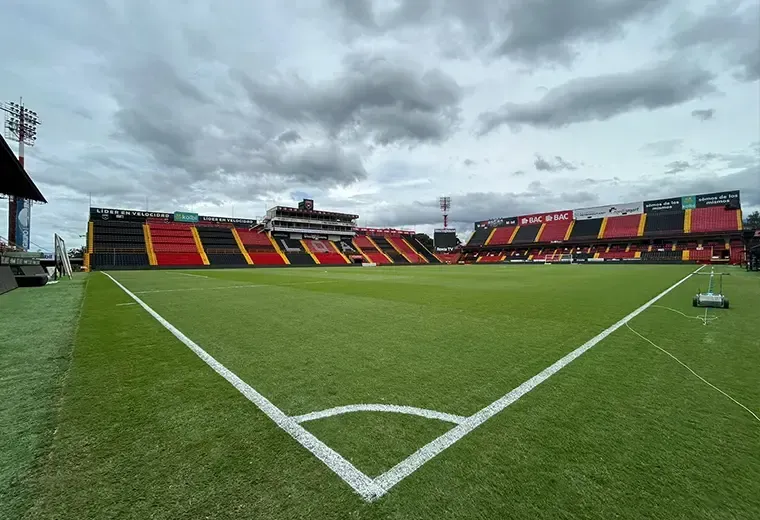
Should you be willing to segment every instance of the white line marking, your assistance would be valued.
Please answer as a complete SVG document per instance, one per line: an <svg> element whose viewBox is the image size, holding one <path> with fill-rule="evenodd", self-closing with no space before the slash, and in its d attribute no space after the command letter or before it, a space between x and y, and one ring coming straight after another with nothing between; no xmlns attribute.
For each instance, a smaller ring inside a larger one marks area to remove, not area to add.
<svg viewBox="0 0 760 520"><path fill-rule="evenodd" d="M368 502L375 501L390 491L393 487L433 458L545 381L662 298L702 269L703 265L579 347L489 405L465 419L456 426L421 448L389 470L373 480L355 467L351 463L303 428L294 418L286 416L281 410L217 361L106 272L107 276L177 338L192 350L212 368L229 382L283 429L324 463Z"/></svg>
<svg viewBox="0 0 760 520"><path fill-rule="evenodd" d="M137 304L134 302L127 302L129 303L124 303L116 304L116 306L129 306Z"/></svg>
<svg viewBox="0 0 760 520"><path fill-rule="evenodd" d="M555 374L604 339L641 313L703 268L702 266L641 306L582 345L505 395L469 417L463 422L429 443L388 471L377 477L374 481L381 490L372 500L379 498L402 480L410 475L424 464L468 434L492 417L518 400L523 396Z"/></svg>
<svg viewBox="0 0 760 520"><path fill-rule="evenodd" d="M190 349L216 372L224 378L249 400L253 403L275 423L320 460L357 492L361 496L367 500L377 496L378 491L372 479L360 471L347 460L305 429L292 418L288 416L267 399L233 373L146 304L137 296L106 272L102 272L165 328Z"/></svg>
<svg viewBox="0 0 760 520"><path fill-rule="evenodd" d="M722 390L705 379L671 353L656 344L635 330L627 323L626 324L629 330L639 337L664 353L673 359L685 368L703 382L720 393L751 414L756 420L760 422L760 417L746 406Z"/></svg>
<svg viewBox="0 0 760 520"><path fill-rule="evenodd" d="M192 277L196 277L201 278L210 279L211 277L204 275L202 275L187 273L180 272L168 270L167 272L174 274Z"/></svg>
<svg viewBox="0 0 760 520"><path fill-rule="evenodd" d="M466 417L432 410L408 406L379 404L355 404L351 405L341 406L292 417L296 422L300 423L334 416L349 413L365 411L374 412L387 412L414 415L430 419L434 419L459 424L465 421Z"/></svg>

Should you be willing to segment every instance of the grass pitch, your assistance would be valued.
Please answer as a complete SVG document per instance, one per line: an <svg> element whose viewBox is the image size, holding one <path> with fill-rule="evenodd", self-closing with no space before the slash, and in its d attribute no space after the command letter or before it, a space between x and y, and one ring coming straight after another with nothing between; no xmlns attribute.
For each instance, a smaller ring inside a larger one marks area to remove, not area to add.
<svg viewBox="0 0 760 520"><path fill-rule="evenodd" d="M26 518L469 518L760 518L760 421L624 325L571 364L419 468L377 501L366 503L345 482L273 422L102 273L90 274L71 363L54 420L54 436L36 450L36 462L21 486L33 499ZM113 272L115 279L290 417L360 403L403 405L463 416L474 414L592 338L694 270L694 266L475 266ZM733 308L708 311L708 324L693 318L705 312L691 307L691 297L705 280L689 279L628 324L756 414L760 412L758 317L760 313L760 278L736 269L724 282ZM355 412L306 422L301 425L371 478L377 477L456 425L435 419L384 412Z"/></svg>

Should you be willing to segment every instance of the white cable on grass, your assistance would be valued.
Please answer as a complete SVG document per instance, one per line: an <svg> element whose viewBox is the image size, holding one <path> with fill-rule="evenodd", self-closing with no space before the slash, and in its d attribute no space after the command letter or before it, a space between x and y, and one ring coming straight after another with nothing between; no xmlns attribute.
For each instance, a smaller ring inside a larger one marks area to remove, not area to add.
<svg viewBox="0 0 760 520"><path fill-rule="evenodd" d="M718 316L710 317L708 319L708 312L709 308L706 308L704 317L700 316L690 316L676 309L671 308L666 306L658 305L652 305L652 307L662 308L676 313L686 318L691 319L697 319L703 321L703 325L706 325L708 321L718 320Z"/></svg>
<svg viewBox="0 0 760 520"><path fill-rule="evenodd" d="M705 379L671 353L656 344L635 330L626 322L625 324L627 328L636 335L647 342L673 359L685 368L703 382L715 390L719 392L752 415L754 419L760 422L760 417L746 406L722 390Z"/></svg>

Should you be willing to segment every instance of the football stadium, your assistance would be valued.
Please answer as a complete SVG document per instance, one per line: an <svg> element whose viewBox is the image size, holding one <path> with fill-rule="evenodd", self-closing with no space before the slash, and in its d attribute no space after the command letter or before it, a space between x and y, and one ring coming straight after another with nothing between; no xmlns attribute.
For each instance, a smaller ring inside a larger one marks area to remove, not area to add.
<svg viewBox="0 0 760 520"><path fill-rule="evenodd" d="M317 209L312 199L293 207L272 207L263 220L90 207L85 252L73 265L59 236L52 265L19 248L5 246L2 259L2 327L4 334L4 420L14 434L3 452L9 473L3 508L24 518L427 518L434 513L453 518L720 517L753 518L758 515L760 388L757 384L758 232L743 230L740 192L730 191L475 221L469 241L458 246L447 228L438 230L432 248L409 230L356 227L357 215ZM16 182L2 187L10 196L45 200L17 162L4 165ZM45 363L35 355L47 341L59 344L57 357Z"/></svg>
<svg viewBox="0 0 760 520"><path fill-rule="evenodd" d="M0 135L0 520L760 520L760 2L750 0L658 1L636 0L334 0L226 2L1 1Z"/></svg>

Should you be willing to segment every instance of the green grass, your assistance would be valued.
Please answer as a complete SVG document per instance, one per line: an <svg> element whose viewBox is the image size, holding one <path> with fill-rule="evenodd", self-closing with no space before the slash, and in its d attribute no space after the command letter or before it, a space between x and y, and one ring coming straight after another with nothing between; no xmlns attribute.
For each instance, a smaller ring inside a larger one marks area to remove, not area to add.
<svg viewBox="0 0 760 520"><path fill-rule="evenodd" d="M107 277L97 272L91 276L52 445L29 486L36 499L26 518L367 518L760 518L760 422L624 327L547 381L413 473L377 502L368 504L136 304ZM463 415L474 413L565 355L692 271L690 266L461 266L355 269L208 270L183 273L162 271L113 273L117 279L224 365L290 415L357 403L403 404ZM755 412L760 412L758 321L760 277L733 269L725 284L733 308L709 312L719 318L706 326L665 309L651 308L631 321L631 326ZM304 426L370 476L380 474L451 427L448 423L404 415L361 412L307 422ZM693 278L657 302L692 316L691 299L699 283Z"/></svg>
<svg viewBox="0 0 760 520"><path fill-rule="evenodd" d="M0 519L18 519L28 507L32 499L30 480L34 471L49 446L55 426L55 412L56 400L71 354L86 278L86 275L41 288L17 289L0 297L0 447Z"/></svg>

